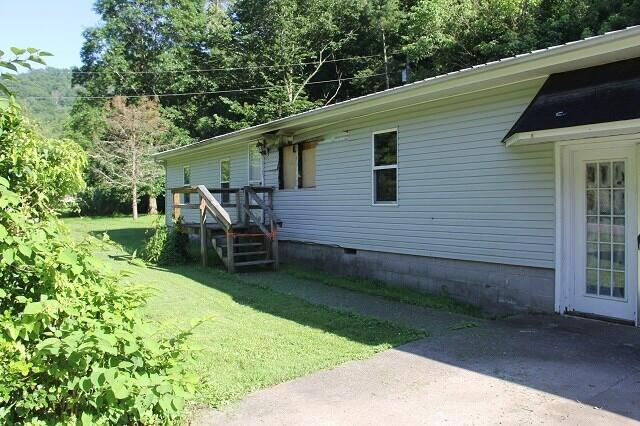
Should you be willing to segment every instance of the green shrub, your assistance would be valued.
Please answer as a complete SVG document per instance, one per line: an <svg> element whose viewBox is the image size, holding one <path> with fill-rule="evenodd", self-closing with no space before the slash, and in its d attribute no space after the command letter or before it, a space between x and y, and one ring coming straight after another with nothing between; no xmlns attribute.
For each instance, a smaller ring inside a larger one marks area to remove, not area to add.
<svg viewBox="0 0 640 426"><path fill-rule="evenodd" d="M100 261L90 255L89 248L74 242L51 209L69 189L80 187L76 166L58 163L70 157L63 149L73 150L78 158L79 148L69 141L56 156L51 156L28 137L18 109L14 106L0 112L0 173L10 169L9 180L0 176L0 424L55 424L80 422L84 424L167 424L179 417L186 397L193 391L193 382L182 369L188 332L172 337L160 336L156 325L141 318L140 310L149 296L145 290L119 283L122 278L106 271ZM25 135L23 140L28 149L22 153L12 142L15 132ZM39 187L47 198L23 191ZM58 183L52 187L47 186L52 176L58 176ZM39 158L21 159L23 155L34 155ZM33 164L41 165L39 169L30 169Z"/></svg>
<svg viewBox="0 0 640 426"><path fill-rule="evenodd" d="M176 221L172 227L168 228L162 223L160 218L158 218L153 229L146 232L151 233L145 244L143 255L145 261L162 265L174 265L187 263L189 259L188 247L189 243L189 238L180 221Z"/></svg>

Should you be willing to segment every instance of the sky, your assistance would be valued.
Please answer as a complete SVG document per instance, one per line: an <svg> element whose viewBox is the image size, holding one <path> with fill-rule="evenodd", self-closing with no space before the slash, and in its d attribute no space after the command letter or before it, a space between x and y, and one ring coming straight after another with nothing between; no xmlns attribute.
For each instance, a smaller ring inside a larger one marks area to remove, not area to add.
<svg viewBox="0 0 640 426"><path fill-rule="evenodd" d="M81 65L80 52L83 40L82 33L86 28L96 25L99 21L98 17L93 11L93 0L0 0L0 49L8 53L11 46L22 47L32 47L51 52L55 56L46 58L47 65L58 68L65 68Z"/></svg>

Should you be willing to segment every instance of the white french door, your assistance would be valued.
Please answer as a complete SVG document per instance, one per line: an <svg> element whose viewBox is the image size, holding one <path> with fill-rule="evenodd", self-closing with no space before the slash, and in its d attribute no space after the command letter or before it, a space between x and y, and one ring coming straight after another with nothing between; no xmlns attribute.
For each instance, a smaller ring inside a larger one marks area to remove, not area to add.
<svg viewBox="0 0 640 426"><path fill-rule="evenodd" d="M575 150L571 153L568 170L565 170L564 177L570 180L568 195L572 201L564 213L565 237L569 239L563 243L569 250L566 295L566 310L632 321L636 321L638 282L638 252L637 225L638 221L637 194L636 146L617 147Z"/></svg>

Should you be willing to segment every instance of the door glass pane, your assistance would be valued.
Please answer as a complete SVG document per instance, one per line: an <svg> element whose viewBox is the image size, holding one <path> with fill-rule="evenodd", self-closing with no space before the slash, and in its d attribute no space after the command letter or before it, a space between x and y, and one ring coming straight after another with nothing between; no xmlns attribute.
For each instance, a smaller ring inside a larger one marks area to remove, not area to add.
<svg viewBox="0 0 640 426"><path fill-rule="evenodd" d="M597 194L598 194L596 190L587 190L586 193L586 211L588 215L597 215L598 213L597 208L598 204L597 199Z"/></svg>
<svg viewBox="0 0 640 426"><path fill-rule="evenodd" d="M625 240L625 217L614 217L613 219L612 234L612 238L614 242L618 242L623 243Z"/></svg>
<svg viewBox="0 0 640 426"><path fill-rule="evenodd" d="M602 270L602 268L599 272L599 296L611 296L611 270Z"/></svg>
<svg viewBox="0 0 640 426"><path fill-rule="evenodd" d="M611 163L605 162L607 163L599 163L599 188L611 188L611 178L610 173L611 167Z"/></svg>
<svg viewBox="0 0 640 426"><path fill-rule="evenodd" d="M598 195L599 209L599 215L607 215L611 214L611 190L606 189L604 190L600 190Z"/></svg>
<svg viewBox="0 0 640 426"><path fill-rule="evenodd" d="M585 166L586 260L585 293L592 295L621 298L625 298L625 258L626 254L625 235L625 161L604 161L589 163Z"/></svg>
<svg viewBox="0 0 640 426"><path fill-rule="evenodd" d="M625 215L625 210L624 189L617 189L613 191L613 214L618 215Z"/></svg>
<svg viewBox="0 0 640 426"><path fill-rule="evenodd" d="M624 272L613 272L613 297L625 298L625 276Z"/></svg>
<svg viewBox="0 0 640 426"><path fill-rule="evenodd" d="M589 294L597 294L598 284L598 271L594 269L587 269L586 274L586 292Z"/></svg>
<svg viewBox="0 0 640 426"><path fill-rule="evenodd" d="M616 188L624 188L625 176L624 162L620 161L613 163L614 172L613 179L613 186Z"/></svg>

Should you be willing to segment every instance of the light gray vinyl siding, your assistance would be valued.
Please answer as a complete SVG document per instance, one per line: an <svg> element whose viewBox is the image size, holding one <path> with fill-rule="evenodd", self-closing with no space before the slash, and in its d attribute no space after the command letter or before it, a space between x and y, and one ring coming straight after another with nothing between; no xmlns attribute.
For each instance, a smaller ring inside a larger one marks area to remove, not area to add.
<svg viewBox="0 0 640 426"><path fill-rule="evenodd" d="M295 137L297 142L310 138L321 138L316 150L316 187L296 190L275 190L273 207L284 224L279 233L280 239L332 245L358 249L538 267L554 268L554 150L552 144L507 148L500 141L536 94L543 81L538 80L415 106L410 109L331 126L325 129L298 132ZM232 145L212 148L206 152L169 161L167 165L167 187L182 186L182 166L191 165L192 183L219 186L219 159L231 158L231 187L241 187L247 183L248 141ZM391 128L398 128L398 169L399 189L397 206L372 205L372 132ZM265 157L264 172L265 185L278 188L278 150L273 150ZM188 220L197 222L197 212L186 213ZM168 195L168 216L171 201Z"/></svg>
<svg viewBox="0 0 640 426"><path fill-rule="evenodd" d="M501 140L534 96L540 86L537 81L439 102L415 109L411 112L372 119L368 122L350 123L325 135L316 152L316 188L276 191L273 204L284 225L279 234L281 239L301 241L378 251L552 268L554 259L554 150L551 144L507 149ZM397 206L372 205L372 131L398 127L398 169L399 189ZM277 151L267 157L265 169L266 185L277 186Z"/></svg>
<svg viewBox="0 0 640 426"><path fill-rule="evenodd" d="M166 201L167 223L171 222L172 206L172 198L170 188L182 187L183 182L183 167L189 165L191 169L191 185L203 184L208 187L220 188L220 159L230 159L231 168L230 187L242 187L247 184L248 174L248 143L243 143L230 146L225 146L213 149L204 154L191 155L169 160L166 165L166 178L167 182ZM193 209L185 209L181 212L187 222L199 222L198 211ZM236 209L230 208L229 213L233 221L237 220ZM191 202L198 202L198 196L191 194ZM220 202L220 194L214 195ZM236 203L232 196L231 202Z"/></svg>

